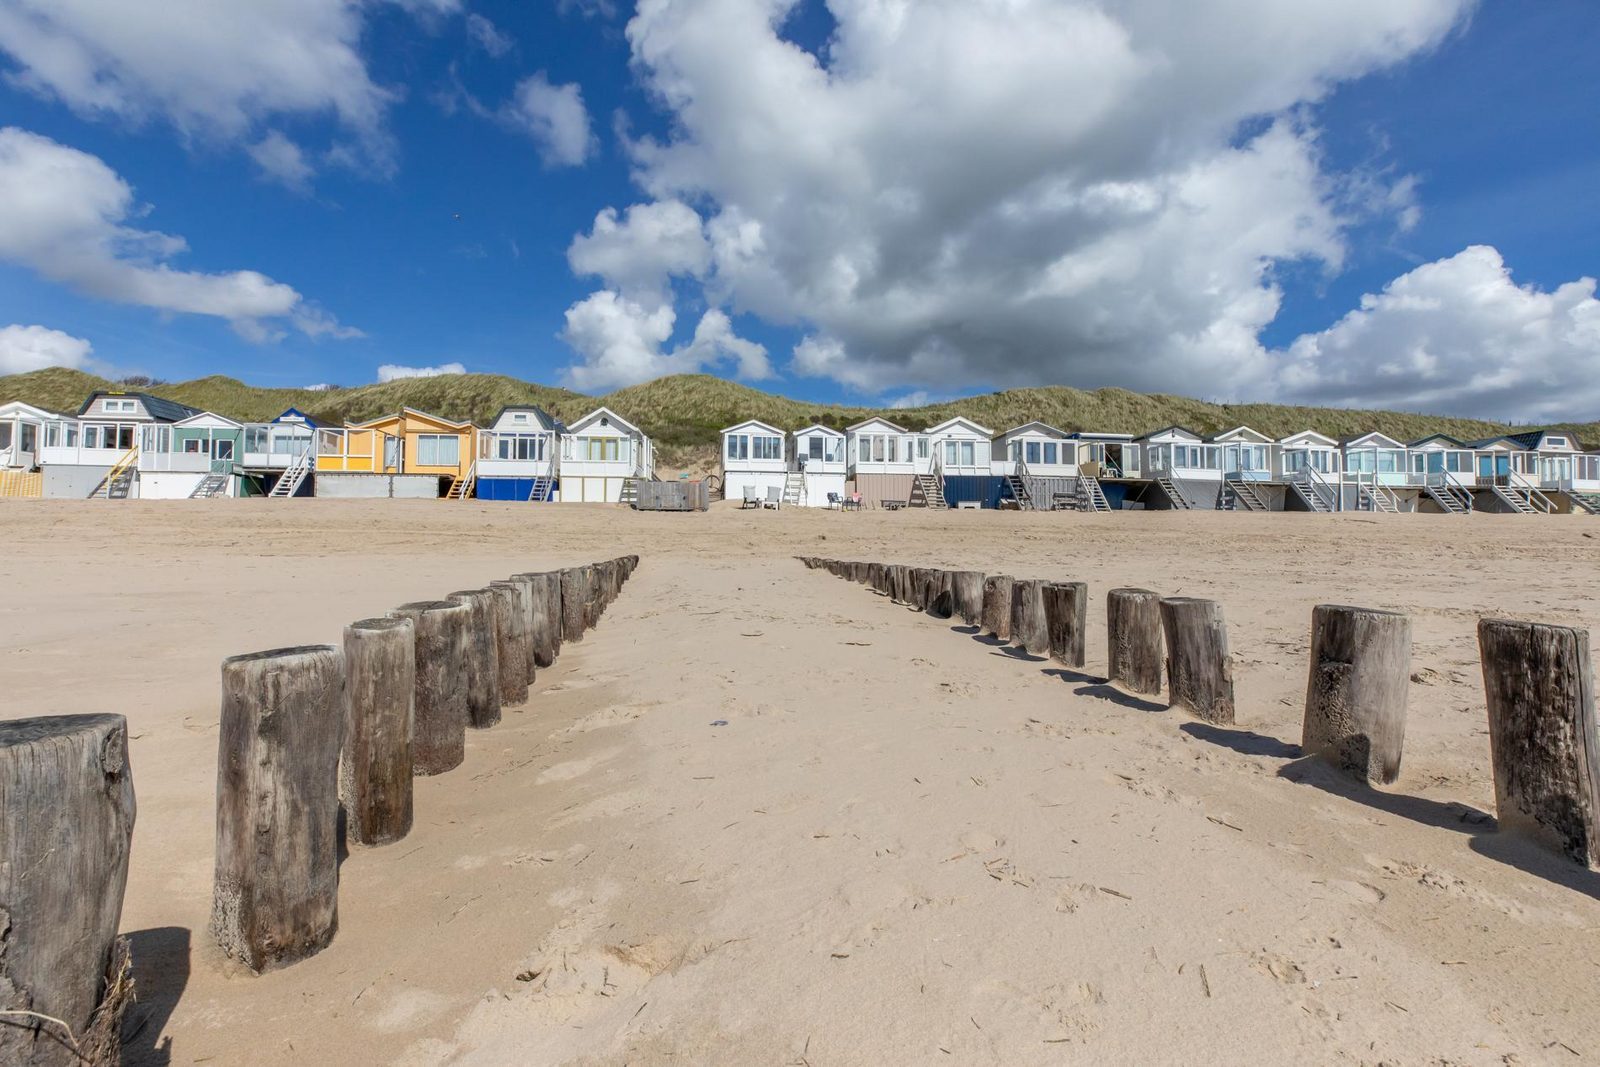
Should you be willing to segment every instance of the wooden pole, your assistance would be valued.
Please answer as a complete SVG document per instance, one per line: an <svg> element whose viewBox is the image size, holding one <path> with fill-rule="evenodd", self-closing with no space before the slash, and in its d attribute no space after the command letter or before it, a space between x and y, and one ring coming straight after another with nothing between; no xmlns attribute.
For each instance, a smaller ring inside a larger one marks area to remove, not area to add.
<svg viewBox="0 0 1600 1067"><path fill-rule="evenodd" d="M392 618L408 618L413 622L415 679L412 743L413 775L427 776L448 772L464 760L465 730L469 715L464 665L468 652L467 628L471 613L470 607L445 601L422 601L405 604L389 613Z"/></svg>
<svg viewBox="0 0 1600 1067"><path fill-rule="evenodd" d="M498 684L501 705L511 707L527 703L529 684L528 652L530 647L526 625L530 614L528 588L522 583L511 581L492 581L490 587L495 611L499 671Z"/></svg>
<svg viewBox="0 0 1600 1067"><path fill-rule="evenodd" d="M467 655L462 665L462 677L467 696L468 727L490 728L501 720L501 698L499 686L499 635L493 597L489 589L452 592L446 598L449 602L468 606L470 613L466 629L467 641Z"/></svg>
<svg viewBox="0 0 1600 1067"><path fill-rule="evenodd" d="M1014 580L1010 575L997 575L987 577L984 582L981 626L984 631L1003 641L1009 641L1011 636L1011 602Z"/></svg>
<svg viewBox="0 0 1600 1067"><path fill-rule="evenodd" d="M0 1012L34 1012L63 1021L94 1063L119 1063L119 1027L127 999L120 973L127 954L117 941L136 809L123 715L99 714L0 720ZM76 1067L81 1061L61 1028L34 1016L0 1015L0 1063L48 1067Z"/></svg>
<svg viewBox="0 0 1600 1067"><path fill-rule="evenodd" d="M359 845L380 846L404 839L413 823L412 719L415 690L415 639L413 622L403 618L376 618L358 621L345 627L343 646L346 675L344 740L339 772L339 796L346 812L346 838Z"/></svg>
<svg viewBox="0 0 1600 1067"><path fill-rule="evenodd" d="M1482 618L1478 630L1487 704L1499 828L1531 837L1591 869L1600 869L1600 749L1588 633L1586 629Z"/></svg>
<svg viewBox="0 0 1600 1067"><path fill-rule="evenodd" d="M1050 655L1059 662L1071 667L1083 667L1085 663L1085 641L1088 592L1086 583L1081 582L1047 583L1042 591Z"/></svg>
<svg viewBox="0 0 1600 1067"><path fill-rule="evenodd" d="M215 878L210 930L225 953L258 973L311 957L331 942L337 929L337 862L338 768L344 712L342 655L335 647L322 645L283 649L229 658L223 662L217 786Z"/></svg>
<svg viewBox="0 0 1600 1067"><path fill-rule="evenodd" d="M929 594L925 602L925 612L932 617L940 619L950 619L954 613L954 604L953 583L955 572L947 570L939 569L930 572Z"/></svg>
<svg viewBox="0 0 1600 1067"><path fill-rule="evenodd" d="M1110 589L1107 597L1108 679L1135 694L1159 694L1162 686L1163 638L1159 593L1137 588Z"/></svg>
<svg viewBox="0 0 1600 1067"><path fill-rule="evenodd" d="M532 615L530 621L531 664L535 669L552 667L555 659L560 626L559 608L552 614L552 602L559 604L559 575L546 572L534 572L515 575L515 580L526 580L530 586ZM555 589L555 597L551 596L553 585Z"/></svg>
<svg viewBox="0 0 1600 1067"><path fill-rule="evenodd" d="M1162 624L1168 652L1167 669L1172 704L1186 709L1203 721L1219 724L1232 724L1235 720L1231 657L1229 653L1226 628L1221 605L1215 601L1184 597L1171 597L1160 600Z"/></svg>
<svg viewBox="0 0 1600 1067"><path fill-rule="evenodd" d="M984 589L984 573L977 571L956 571L952 577L953 611L969 626L976 626L981 620L983 611Z"/></svg>
<svg viewBox="0 0 1600 1067"><path fill-rule="evenodd" d="M868 576L867 583L870 588L879 593L883 593L885 581L885 565L879 562L868 563Z"/></svg>
<svg viewBox="0 0 1600 1067"><path fill-rule="evenodd" d="M512 575L508 580L520 587L520 603L523 609L522 632L524 639L524 662L526 669L526 683L531 686L535 680L537 668L536 655L537 642L535 633L536 617L542 617L542 604L539 591L535 584L535 575L523 573Z"/></svg>
<svg viewBox="0 0 1600 1067"><path fill-rule="evenodd" d="M557 571L545 572L546 615L549 625L549 646L550 664L536 663L537 666L550 666L560 654L564 631L562 597L562 571Z"/></svg>
<svg viewBox="0 0 1600 1067"><path fill-rule="evenodd" d="M602 564L591 564L583 567L586 583L584 602L584 627L586 631L595 628L604 609L602 588L603 584Z"/></svg>
<svg viewBox="0 0 1600 1067"><path fill-rule="evenodd" d="M900 564L888 564L886 568L887 594L893 602L900 602L905 581L904 572L906 568Z"/></svg>
<svg viewBox="0 0 1600 1067"><path fill-rule="evenodd" d="M1011 608L1011 642L1033 655L1047 655L1050 651L1050 637L1044 605L1043 590L1046 583L1041 580L1015 580L1012 587Z"/></svg>
<svg viewBox="0 0 1600 1067"><path fill-rule="evenodd" d="M588 579L584 567L567 568L561 572L561 593L564 642L581 642L586 628L586 618L585 609Z"/></svg>
<svg viewBox="0 0 1600 1067"><path fill-rule="evenodd" d="M1406 722L1406 702L1410 681L1411 635L1410 619L1403 614L1336 605L1319 605L1313 608L1309 674L1302 737L1303 752L1326 759L1342 769L1383 785L1393 783L1399 775Z"/></svg>

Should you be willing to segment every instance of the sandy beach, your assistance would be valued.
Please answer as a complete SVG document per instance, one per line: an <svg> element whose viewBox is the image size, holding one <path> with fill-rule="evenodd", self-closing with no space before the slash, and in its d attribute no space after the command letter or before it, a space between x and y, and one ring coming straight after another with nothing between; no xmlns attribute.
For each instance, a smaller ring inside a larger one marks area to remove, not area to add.
<svg viewBox="0 0 1600 1067"><path fill-rule="evenodd" d="M1600 523L1585 517L1255 514L737 511L655 516L606 507L387 501L3 502L0 717L109 710L128 716L138 812L123 929L132 939L139 996L129 1063L580 1064L1137 1063L1562 1064L1600 1058L1600 877L1497 833L1475 622L1491 614L1599 628ZM226 961L208 937L220 660L238 652L338 640L344 623L519 571L554 568L630 552L643 563L598 627L539 676L528 704L469 739L462 767L416 783L416 829L395 846L351 850L341 867L339 934L312 960L257 978ZM1403 773L1384 791L1349 784L1298 756L1310 608L1326 601L1406 611L1414 618L1414 670ZM882 560L1090 583L1088 663L1082 673L1012 651L796 563L795 554ZM1104 592L1120 584L1220 600L1228 616L1236 673L1239 726L1219 729L1104 685Z"/></svg>

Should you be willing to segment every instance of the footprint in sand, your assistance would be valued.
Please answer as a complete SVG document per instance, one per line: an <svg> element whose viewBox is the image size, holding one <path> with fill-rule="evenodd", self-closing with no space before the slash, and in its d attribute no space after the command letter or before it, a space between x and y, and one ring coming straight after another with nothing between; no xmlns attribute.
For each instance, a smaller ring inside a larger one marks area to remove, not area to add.
<svg viewBox="0 0 1600 1067"><path fill-rule="evenodd" d="M442 994L420 989L407 989L393 995L371 1020L371 1025L379 1031L390 1033L410 1029L437 1017L450 1008L455 1002Z"/></svg>
<svg viewBox="0 0 1600 1067"><path fill-rule="evenodd" d="M544 784L571 780L586 774L598 764L612 758L618 751L613 749L587 757L556 764L544 770L536 780L536 784Z"/></svg>

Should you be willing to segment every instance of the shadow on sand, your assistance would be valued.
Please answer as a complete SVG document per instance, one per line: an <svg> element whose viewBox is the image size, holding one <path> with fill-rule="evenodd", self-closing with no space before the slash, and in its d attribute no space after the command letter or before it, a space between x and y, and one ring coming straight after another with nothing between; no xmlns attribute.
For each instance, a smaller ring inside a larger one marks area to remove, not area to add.
<svg viewBox="0 0 1600 1067"><path fill-rule="evenodd" d="M191 973L191 931L180 927L159 927L128 933L137 1004L124 1021L122 1054L125 1067L165 1067L172 1062L172 1041L163 1031L186 987Z"/></svg>

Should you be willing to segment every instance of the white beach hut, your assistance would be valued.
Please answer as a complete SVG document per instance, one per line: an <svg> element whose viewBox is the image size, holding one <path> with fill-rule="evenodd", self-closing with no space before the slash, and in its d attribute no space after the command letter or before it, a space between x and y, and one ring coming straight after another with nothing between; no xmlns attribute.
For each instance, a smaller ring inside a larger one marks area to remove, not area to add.
<svg viewBox="0 0 1600 1067"><path fill-rule="evenodd" d="M917 471L916 436L910 430L876 416L846 428L848 474L865 505L874 506L886 502L903 505L909 502Z"/></svg>
<svg viewBox="0 0 1600 1067"><path fill-rule="evenodd" d="M1409 471L1407 449L1403 443L1380 432L1374 431L1344 439L1340 444L1341 509L1394 512L1414 510L1421 486L1415 487Z"/></svg>
<svg viewBox="0 0 1600 1067"><path fill-rule="evenodd" d="M490 427L477 435L477 453L475 494L478 499L510 501L547 502L553 499L560 474L561 437L567 427L537 405L504 406L491 422Z"/></svg>
<svg viewBox="0 0 1600 1067"><path fill-rule="evenodd" d="M643 431L607 408L601 407L575 421L561 438L559 501L564 502L617 503L623 501L627 484L634 479L652 479L655 471L652 441Z"/></svg>
<svg viewBox="0 0 1600 1067"><path fill-rule="evenodd" d="M0 404L0 497L38 497L43 495L43 466L47 446L60 447L64 439L75 450L77 438L77 422L71 417L51 412L20 401Z"/></svg>
<svg viewBox="0 0 1600 1067"><path fill-rule="evenodd" d="M813 424L791 434L790 441L790 468L801 476L802 486L798 502L803 506L824 507L843 500L846 494L846 478L848 466L846 452L846 435L841 431L819 424Z"/></svg>
<svg viewBox="0 0 1600 1067"><path fill-rule="evenodd" d="M1199 434L1185 427L1174 425L1150 432L1134 439L1139 448L1145 476L1156 482L1173 507L1211 509L1219 506L1222 480L1220 445L1204 442Z"/></svg>
<svg viewBox="0 0 1600 1067"><path fill-rule="evenodd" d="M1280 439L1277 443L1277 470L1295 495L1285 501L1298 500L1303 509L1317 512L1328 512L1340 509L1339 475L1340 468L1339 441L1314 431L1306 430Z"/></svg>
<svg viewBox="0 0 1600 1067"><path fill-rule="evenodd" d="M758 420L747 420L721 430L723 496L727 500L782 501L798 503L803 490L803 479L793 472L787 455L785 435L782 430Z"/></svg>
<svg viewBox="0 0 1600 1067"><path fill-rule="evenodd" d="M990 508L998 506L1004 480L994 474L992 460L994 431L964 417L954 416L917 435L913 444L916 464L916 490L912 500L935 507L969 505Z"/></svg>

